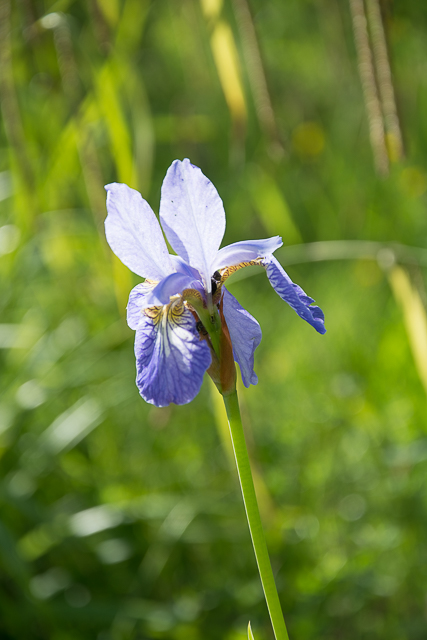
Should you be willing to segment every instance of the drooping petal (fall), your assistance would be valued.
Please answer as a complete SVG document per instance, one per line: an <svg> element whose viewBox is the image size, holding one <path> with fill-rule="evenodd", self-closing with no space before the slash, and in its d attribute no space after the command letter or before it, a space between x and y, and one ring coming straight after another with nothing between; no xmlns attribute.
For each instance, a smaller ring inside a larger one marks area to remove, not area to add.
<svg viewBox="0 0 427 640"><path fill-rule="evenodd" d="M245 387L257 384L258 379L254 371L254 352L260 343L262 336L260 325L238 302L227 289L223 286L223 309L224 315L230 335L235 360L239 365Z"/></svg>
<svg viewBox="0 0 427 640"><path fill-rule="evenodd" d="M270 255L283 244L282 240L280 236L276 236L270 238L257 240L236 242L219 250L213 264L213 271L247 262Z"/></svg>
<svg viewBox="0 0 427 640"><path fill-rule="evenodd" d="M307 321L312 326L322 335L326 332L324 325L324 316L323 311L317 306L311 304L315 301L311 297L307 296L301 287L292 282L290 278L278 261L273 256L269 256L262 262L266 269L269 280L278 295L292 307L300 317Z"/></svg>
<svg viewBox="0 0 427 640"><path fill-rule="evenodd" d="M192 313L182 303L176 302L160 308L147 310L143 315L136 332L135 345L137 376L136 382L142 397L148 402L160 407L169 405L170 403L183 404L190 402L199 392L204 374L211 362L211 354L206 341L200 339Z"/></svg>
<svg viewBox="0 0 427 640"><path fill-rule="evenodd" d="M158 281L174 271L159 223L151 208L138 192L124 184L113 183L106 186L108 215L105 221L105 227L107 240L111 248L120 260L132 271L142 277Z"/></svg>
<svg viewBox="0 0 427 640"><path fill-rule="evenodd" d="M162 186L160 209L161 224L172 247L186 262L199 271L203 279L206 290L210 293L211 287L212 265L225 231L225 214L222 201L213 185L204 175L199 168L191 164L189 160L185 158L182 162L178 160L174 161L167 173Z"/></svg>

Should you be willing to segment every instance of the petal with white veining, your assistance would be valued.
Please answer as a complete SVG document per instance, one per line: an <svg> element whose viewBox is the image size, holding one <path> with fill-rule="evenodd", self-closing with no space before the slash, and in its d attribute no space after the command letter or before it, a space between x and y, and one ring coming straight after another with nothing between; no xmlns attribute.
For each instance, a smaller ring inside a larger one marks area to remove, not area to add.
<svg viewBox="0 0 427 640"><path fill-rule="evenodd" d="M199 337L194 316L180 301L162 307L146 310L138 326L135 339L135 350L137 369L137 377L136 382L142 397L148 402L160 407L169 405L170 403L183 404L190 402L199 392L204 374L211 362L211 355L207 343Z"/></svg>

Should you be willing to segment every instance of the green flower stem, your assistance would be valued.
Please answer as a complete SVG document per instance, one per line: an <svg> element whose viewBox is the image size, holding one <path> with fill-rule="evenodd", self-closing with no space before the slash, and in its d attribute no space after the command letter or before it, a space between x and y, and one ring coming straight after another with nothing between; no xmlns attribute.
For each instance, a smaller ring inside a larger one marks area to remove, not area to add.
<svg viewBox="0 0 427 640"><path fill-rule="evenodd" d="M248 524L261 580L276 640L289 640L269 557L258 506L254 486L238 402L237 392L235 391L229 395L223 396L228 418L235 459L247 517Z"/></svg>

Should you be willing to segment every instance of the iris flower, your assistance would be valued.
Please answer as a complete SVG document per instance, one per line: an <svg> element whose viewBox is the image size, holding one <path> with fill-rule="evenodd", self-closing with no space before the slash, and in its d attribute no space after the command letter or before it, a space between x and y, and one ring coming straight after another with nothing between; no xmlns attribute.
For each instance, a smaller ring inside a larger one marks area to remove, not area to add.
<svg viewBox="0 0 427 640"><path fill-rule="evenodd" d="M222 324L231 341L233 358L239 365L244 385L257 384L257 377L254 371L254 353L261 340L261 329L257 321L241 306L224 285L229 276L242 267L257 265L264 267L272 287L298 314L321 334L325 333L323 312L299 286L293 283L273 254L282 244L281 237L238 242L219 249L225 230L225 214L222 201L213 185L198 168L187 159L174 161L168 170L161 189L160 219L163 230L176 255L170 255L160 225L151 208L138 192L123 184L113 183L106 186L108 215L105 222L107 240L114 253L133 272L146 280L131 291L127 308L128 327L135 330L136 382L141 395L147 402L162 407L171 403L182 404L190 402L199 392L205 372L213 366L218 352L210 322Z"/></svg>

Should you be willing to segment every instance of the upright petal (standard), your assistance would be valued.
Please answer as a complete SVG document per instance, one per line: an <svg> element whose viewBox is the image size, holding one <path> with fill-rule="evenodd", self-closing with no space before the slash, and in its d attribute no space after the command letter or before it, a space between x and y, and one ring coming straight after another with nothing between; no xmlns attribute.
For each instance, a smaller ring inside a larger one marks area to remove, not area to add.
<svg viewBox="0 0 427 640"><path fill-rule="evenodd" d="M199 168L192 165L188 159L174 161L167 173L162 186L160 209L160 219L166 235L172 247L186 262L199 271L203 279L207 292L211 292L212 265L225 231L225 214L222 201L213 185L204 175Z"/></svg>
<svg viewBox="0 0 427 640"><path fill-rule="evenodd" d="M108 215L105 221L105 228L107 240L111 248L119 259L132 271L142 277L158 281L174 271L159 223L151 208L138 192L124 184L113 183L106 186Z"/></svg>

